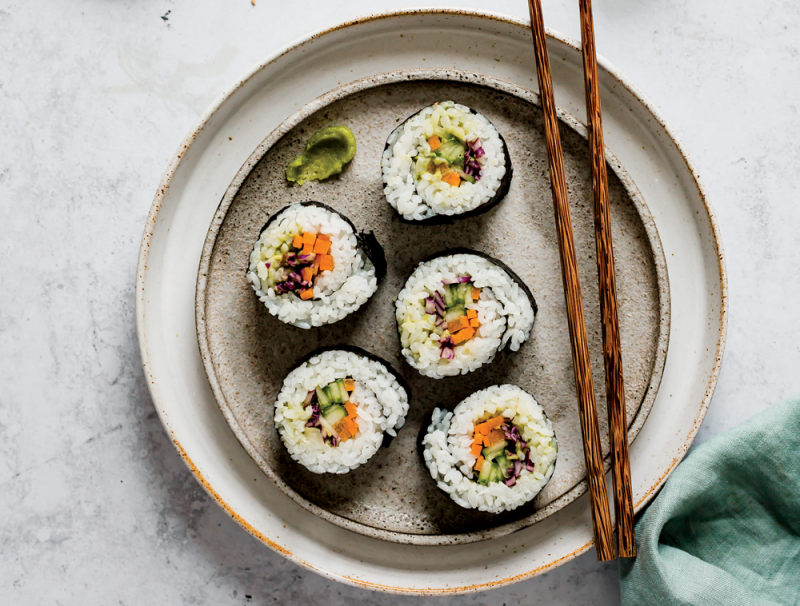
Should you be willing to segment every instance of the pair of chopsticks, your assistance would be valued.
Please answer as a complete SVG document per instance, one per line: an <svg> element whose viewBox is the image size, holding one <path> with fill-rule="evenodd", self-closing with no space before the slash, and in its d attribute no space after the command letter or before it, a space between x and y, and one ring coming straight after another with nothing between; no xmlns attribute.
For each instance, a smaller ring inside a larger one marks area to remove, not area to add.
<svg viewBox="0 0 800 606"><path fill-rule="evenodd" d="M605 477L587 336L569 206L567 188L541 4L541 0L528 0L542 107L558 240L574 368L597 556L600 561L612 560L615 556L611 519ZM609 199L591 4L591 0L579 0L588 130L591 159L591 170L606 384L619 557L634 557L636 552L623 377L612 242L609 212Z"/></svg>

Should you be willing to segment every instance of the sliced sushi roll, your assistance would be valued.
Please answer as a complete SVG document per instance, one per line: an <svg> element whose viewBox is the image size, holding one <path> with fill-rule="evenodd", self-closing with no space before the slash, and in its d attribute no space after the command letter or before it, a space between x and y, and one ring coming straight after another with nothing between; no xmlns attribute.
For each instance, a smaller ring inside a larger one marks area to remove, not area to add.
<svg viewBox="0 0 800 606"><path fill-rule="evenodd" d="M450 100L426 107L406 120L389 135L381 162L385 196L390 205L397 211L403 221L430 224L441 223L482 213L499 203L508 192L513 171L507 147L503 138L487 118L465 106Z"/></svg>
<svg viewBox="0 0 800 606"><path fill-rule="evenodd" d="M404 424L409 405L409 391L402 380L387 363L361 349L348 347L317 351L294 369L285 379L275 405L274 421L283 442L293 459L315 473L346 473L367 462L382 445L386 433L391 439Z"/></svg>
<svg viewBox="0 0 800 606"><path fill-rule="evenodd" d="M305 329L333 323L345 317L359 308L376 292L379 280L386 274L386 263L383 251L372 233L360 234L348 219L328 206L317 202L305 202L286 207L272 217L262 229L250 255L247 277L259 299L271 313L283 322Z"/></svg>
<svg viewBox="0 0 800 606"><path fill-rule="evenodd" d="M537 308L532 293L520 278L500 261L469 249L454 249L421 263L408 279L396 300L396 316L403 355L410 365L426 376L436 378L468 373L493 360L504 347L516 352L530 336Z"/></svg>
<svg viewBox="0 0 800 606"><path fill-rule="evenodd" d="M554 472L557 457L558 445L551 423L540 406L531 395L515 385L500 385L476 392L457 405L452 413L436 407L422 442L424 462L436 484L462 507L494 513L512 510L530 501L541 491Z"/></svg>

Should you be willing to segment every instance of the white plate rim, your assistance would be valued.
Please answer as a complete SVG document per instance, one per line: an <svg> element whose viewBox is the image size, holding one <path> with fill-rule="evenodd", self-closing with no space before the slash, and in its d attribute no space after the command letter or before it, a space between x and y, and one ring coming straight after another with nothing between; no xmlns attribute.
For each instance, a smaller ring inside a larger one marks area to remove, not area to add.
<svg viewBox="0 0 800 606"><path fill-rule="evenodd" d="M335 31L384 19L414 15L445 15L475 17L514 26L528 28L530 23L515 17L493 12L442 7L423 7L414 9L392 10L363 16L304 36L270 54L222 92L198 119L173 156L159 185L147 218L138 258L136 282L136 320L140 354L150 393L160 418L176 448L192 473L215 501L236 521L251 534L292 561L327 577L357 586L395 593L438 595L484 590L523 580L571 560L591 548L593 541L589 541L562 558L526 572L487 583L441 589L422 590L391 586L331 573L307 562L260 532L233 509L202 475L176 437L156 386L150 357L144 319L146 308L144 285L148 267L150 244L155 234L158 215L163 206L172 179L197 135L211 120L219 109L230 97L259 71L294 50L313 40ZM598 65L644 107L658 123L682 159L706 213L716 254L719 283L719 325L714 360L703 397L698 407L698 414L678 455L659 479L636 504L637 511L650 501L685 455L694 439L706 413L718 378L727 336L728 310L728 282L721 236L716 215L710 203L696 167L682 142L650 100L606 59L598 55ZM578 52L581 46L575 40L547 28L548 37Z"/></svg>

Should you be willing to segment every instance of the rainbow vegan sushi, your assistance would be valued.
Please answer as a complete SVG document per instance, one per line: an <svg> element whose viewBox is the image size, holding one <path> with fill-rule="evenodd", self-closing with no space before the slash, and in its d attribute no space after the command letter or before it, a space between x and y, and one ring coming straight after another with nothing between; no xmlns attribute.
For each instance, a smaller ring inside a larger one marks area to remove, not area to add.
<svg viewBox="0 0 800 606"><path fill-rule="evenodd" d="M271 313L283 322L305 329L333 323L356 311L376 292L379 283L386 271L386 263L383 251L372 233L359 233L349 219L327 206L317 202L305 202L286 207L270 218L262 229L250 255L247 277L259 299Z"/></svg>
<svg viewBox="0 0 800 606"><path fill-rule="evenodd" d="M513 171L507 147L501 135L487 118L465 106L446 100L424 108L397 127L388 137L381 164L385 195L388 202L397 212L403 221L425 224L435 224L482 213L499 203L508 192Z"/></svg>
<svg viewBox="0 0 800 606"><path fill-rule="evenodd" d="M409 405L409 391L402 380L387 363L363 350L352 347L341 347L318 351L288 374L275 404L274 423L291 457L314 473L346 473L367 462L384 443L385 433L391 439L404 424Z"/></svg>
<svg viewBox="0 0 800 606"><path fill-rule="evenodd" d="M436 378L465 374L491 362L502 349L518 350L531 334L537 308L532 293L520 278L504 264L483 254L466 249L455 249L418 264L396 299L396 318L403 355L410 365L426 376Z"/></svg>
<svg viewBox="0 0 800 606"><path fill-rule="evenodd" d="M437 407L433 412L430 423L422 440L422 453L425 465L440 489L461 507L494 513L512 510L532 500L542 489L552 476L556 464L558 445L551 423L540 406L531 395L515 385L500 385L476 392L458 404L452 413Z"/></svg>

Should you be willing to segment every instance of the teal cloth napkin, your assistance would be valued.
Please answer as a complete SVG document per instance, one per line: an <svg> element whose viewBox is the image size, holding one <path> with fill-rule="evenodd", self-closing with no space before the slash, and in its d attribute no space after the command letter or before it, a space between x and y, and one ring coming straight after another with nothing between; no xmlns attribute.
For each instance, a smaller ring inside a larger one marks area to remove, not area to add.
<svg viewBox="0 0 800 606"><path fill-rule="evenodd" d="M673 473L658 496L636 523L638 557L621 560L621 591L623 605L700 605L705 606L800 605L800 398L776 406L697 447Z"/></svg>

